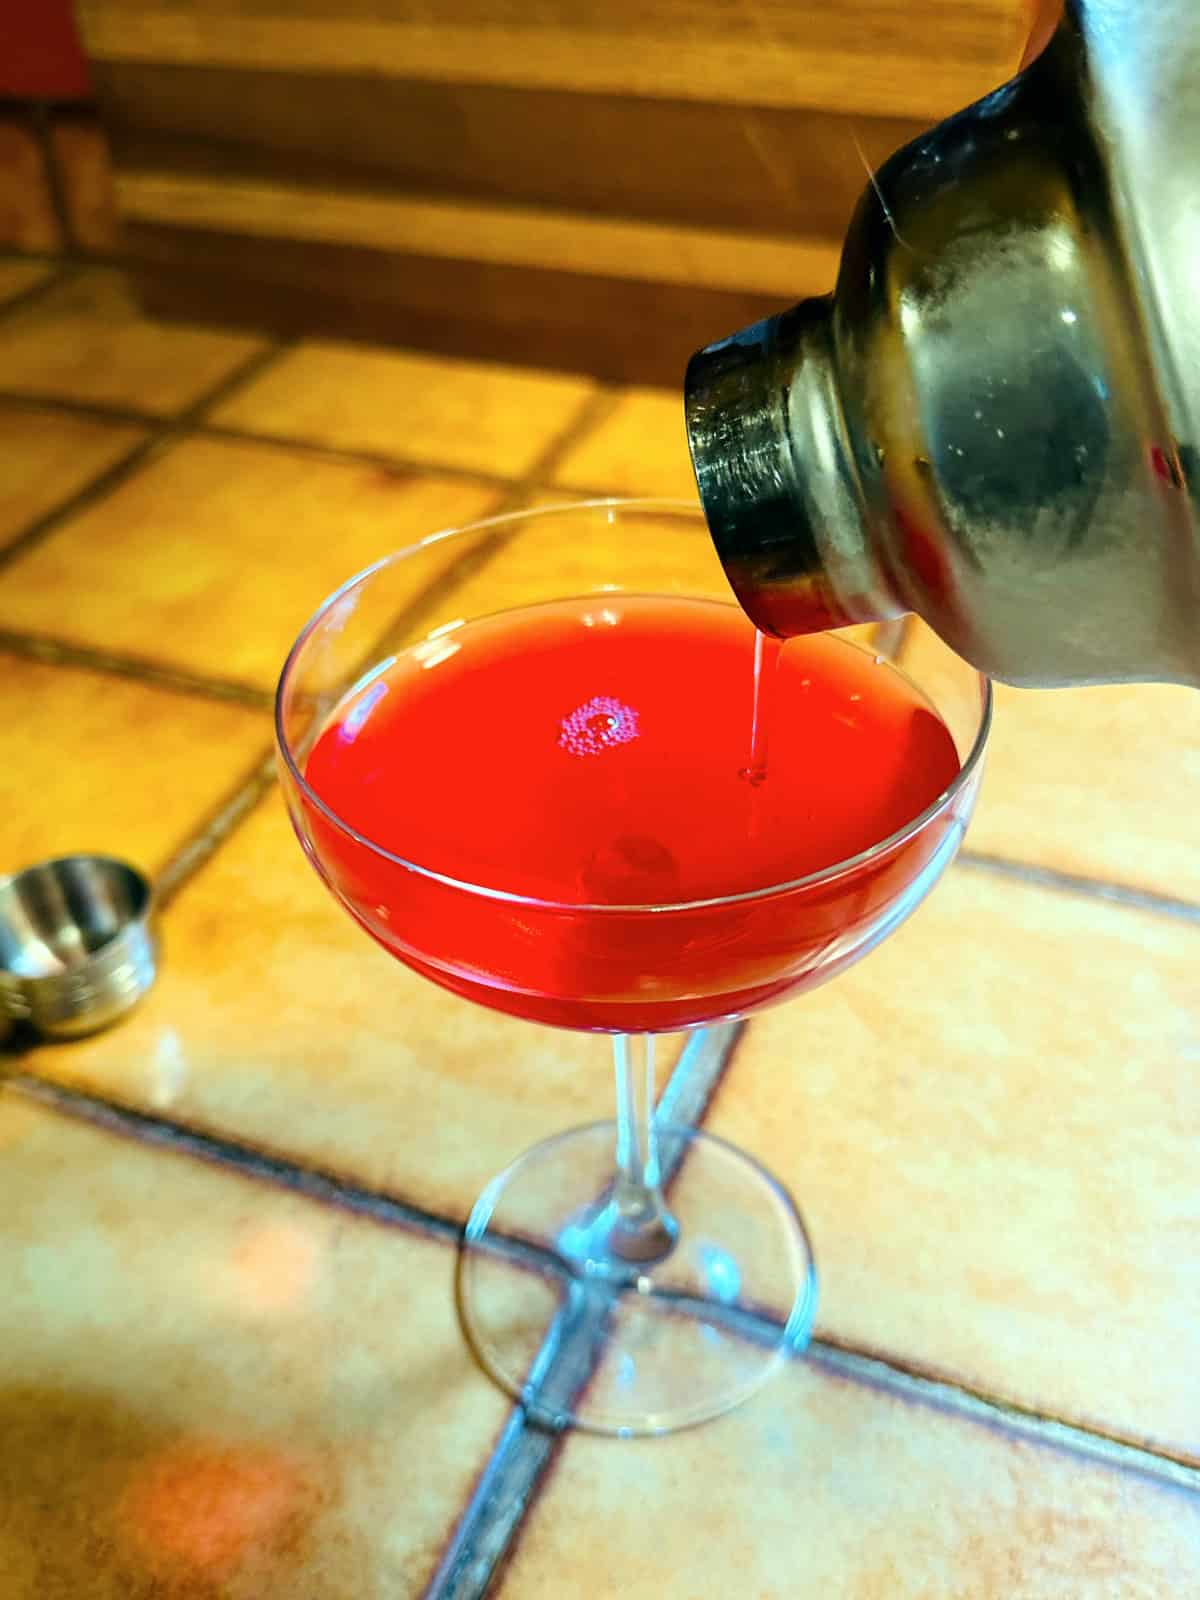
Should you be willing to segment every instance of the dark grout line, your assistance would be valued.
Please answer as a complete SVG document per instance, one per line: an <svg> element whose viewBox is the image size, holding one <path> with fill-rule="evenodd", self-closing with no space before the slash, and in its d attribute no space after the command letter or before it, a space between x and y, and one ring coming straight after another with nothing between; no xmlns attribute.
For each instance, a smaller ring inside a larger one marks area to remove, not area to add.
<svg viewBox="0 0 1200 1600"><path fill-rule="evenodd" d="M188 432L202 423L208 411L260 376L294 348L296 341L292 339L271 339L259 350L250 354L170 421L169 432Z"/></svg>
<svg viewBox="0 0 1200 1600"><path fill-rule="evenodd" d="M292 1192L316 1203L362 1216L376 1223L456 1245L463 1229L457 1221L375 1190L360 1186L322 1169L307 1166L211 1133L201 1132L159 1116L54 1083L31 1072L18 1070L0 1074L0 1085L51 1110L135 1142L179 1154Z"/></svg>
<svg viewBox="0 0 1200 1600"><path fill-rule="evenodd" d="M63 397L44 391L25 391L0 388L0 407L35 410L51 415L60 415L100 422L139 426L150 429L161 428L165 420L163 414L109 403Z"/></svg>
<svg viewBox="0 0 1200 1600"><path fill-rule="evenodd" d="M528 470L513 487L513 493L526 497L538 491L548 478L552 478L565 456L590 433L605 421L618 406L621 391L612 387L599 384L581 402L574 415L544 448Z"/></svg>
<svg viewBox="0 0 1200 1600"><path fill-rule="evenodd" d="M31 262L42 265L55 266L64 264L66 259L59 250L23 249L6 242L0 245L0 262L16 262L20 263Z"/></svg>
<svg viewBox="0 0 1200 1600"><path fill-rule="evenodd" d="M104 498L134 475L140 468L170 442L169 436L158 432L138 442L111 466L26 527L24 531L0 550L0 572L12 565L70 520Z"/></svg>
<svg viewBox="0 0 1200 1600"><path fill-rule="evenodd" d="M656 1107L656 1113L666 1124L702 1128L745 1036L749 1023L744 1020L713 1025L691 1031L680 1060Z"/></svg>
<svg viewBox="0 0 1200 1600"><path fill-rule="evenodd" d="M814 1338L795 1359L810 1361L840 1379L867 1386L1010 1435L1193 1493L1200 1493L1200 1464L1181 1452L1147 1446L1109 1429L1059 1418L1017 1401L996 1398L968 1384L827 1335ZM457 1246L463 1229L454 1220L322 1171L44 1080L31 1073L16 1071L0 1076L2 1086L53 1111L134 1141L167 1150L285 1189L315 1203L346 1211L382 1225ZM499 1566L510 1558L524 1521L543 1488L565 1437L530 1423L519 1405L513 1411L425 1594L425 1600L477 1600L485 1594ZM586 1378L579 1350L596 1355L596 1330L586 1312L563 1330L551 1330L538 1375L544 1384L556 1366L575 1388ZM705 1304L704 1316L725 1315L735 1336L777 1344L781 1323L768 1315ZM720 1069L721 1050L709 1052L706 1070ZM526 1252L514 1245L515 1260L522 1261ZM527 1265L539 1266L536 1250Z"/></svg>
<svg viewBox="0 0 1200 1600"><path fill-rule="evenodd" d="M803 1349L792 1352L793 1362L809 1362L836 1377L1009 1434L1015 1433L1033 1444L1057 1449L1194 1491L1200 1491L1200 1460L1183 1452L1153 1447L1108 1428L1058 1416L1014 1399L999 1397L967 1382L924 1367L918 1363L827 1335L813 1335ZM779 1316L763 1308L722 1305L681 1294L676 1302L679 1315L700 1315L723 1324L731 1336L753 1344L777 1347L784 1324Z"/></svg>
<svg viewBox="0 0 1200 1600"><path fill-rule="evenodd" d="M133 474L150 459L188 433L240 439L269 448L285 448L385 470L453 477L495 488L500 495L488 516L500 516L520 506L566 451L572 447L617 403L617 392L597 387L542 452L524 477L517 480L366 452L348 452L302 445L295 441L207 426L202 419L205 412L292 348L280 341L254 355L176 418L155 418L126 409L0 390L0 405L26 406L148 426L152 433L99 478L35 522L0 552L0 571ZM151 659L80 645L54 637L0 628L0 650L43 662L122 676L177 692L270 710L274 694L249 684L193 672ZM507 542L508 535L499 532L481 541L410 604L388 637L411 631L429 611L485 565Z"/></svg>
<svg viewBox="0 0 1200 1600"><path fill-rule="evenodd" d="M531 1421L523 1406L516 1406L451 1536L422 1600L481 1600L513 1555L525 1522L545 1488L566 1435ZM602 1293L559 1310L531 1367L528 1381L534 1401L564 1411L586 1390L602 1357L613 1301ZM694 1125L688 1120L702 1112L740 1034L741 1025L726 1024L692 1033L656 1106L655 1119L676 1126ZM679 1157L664 1162L663 1185L668 1188L679 1166Z"/></svg>
<svg viewBox="0 0 1200 1600"><path fill-rule="evenodd" d="M373 643L363 662L347 678L353 682L369 664L398 650L460 587L487 567L510 544L515 532L502 524L485 533L408 603ZM603 416L609 397L601 390L588 396L562 431L547 445L524 479L504 482L505 489L484 520L485 524L518 509L531 491L532 483L595 425L596 416Z"/></svg>
<svg viewBox="0 0 1200 1600"><path fill-rule="evenodd" d="M519 1404L512 1410L426 1587L421 1600L481 1600L491 1586L501 1566L511 1557L519 1531L559 1445L558 1436L530 1424Z"/></svg>
<svg viewBox="0 0 1200 1600"><path fill-rule="evenodd" d="M155 434L80 494L86 504L101 498L178 436L189 431L396 471L463 478L505 491L495 515L536 491L562 488L548 482L564 455L616 405L616 392L599 390L520 481L369 452L349 451L205 423L204 413L279 358L289 346L280 344L256 355L183 414L169 420L92 404L1 393L0 401L147 425ZM1067 1422L831 1338L813 1338L806 1358L838 1377L888 1390L986 1425L1023 1433L1034 1443L1055 1446L1195 1492L1200 1489L1200 1469L1189 1460L1084 1424ZM454 1243L462 1232L459 1223L322 1172L19 1073L6 1080L26 1095L78 1119L290 1190L314 1201L346 1209L386 1225ZM513 1549L561 1446L561 1437L532 1426L516 1406L427 1592L428 1600L482 1596ZM265 691L32 636L0 632L0 647L18 654L137 678L169 689L269 708L272 696ZM962 867L1197 923L1200 907L1188 901L966 850L958 857ZM238 827L272 785L266 757L174 857L160 878L160 895L172 899ZM659 1105L673 1120L700 1123L740 1036L740 1026L720 1048L696 1046L694 1082L673 1076ZM0 318L64 284L77 269L60 265L56 273L0 306ZM21 535L21 553L81 509L72 499ZM484 561L469 565L476 550L436 583L439 593L418 598L435 605L446 579L465 582ZM562 493L602 496L608 491L569 488ZM557 1346L549 1358L555 1368L565 1359ZM778 1336L765 1318L759 1335ZM11 546L0 554L0 567L13 556ZM504 546L499 540L484 562Z"/></svg>
<svg viewBox="0 0 1200 1600"><path fill-rule="evenodd" d="M28 107L30 123L37 141L53 210L59 227L65 253L71 258L79 255L79 245L53 140L51 108L44 101L35 100Z"/></svg>
<svg viewBox="0 0 1200 1600"><path fill-rule="evenodd" d="M235 704L245 708L269 713L273 704L272 692L237 680L226 680L194 673L165 663L81 645L48 636L0 628L0 651L55 667L72 668L110 676L122 677L156 688L193 697Z"/></svg>
<svg viewBox="0 0 1200 1600"><path fill-rule="evenodd" d="M463 1224L450 1217L315 1167L110 1100L4 1064L25 1058L40 1042L29 1030L0 1048L0 1095L7 1091L33 1101L52 1112L123 1139L230 1171L242 1178L285 1189L313 1203L349 1213L386 1228L396 1228L444 1244L459 1244ZM561 1278L562 1260L549 1250L516 1236L497 1232L488 1242L489 1251L515 1267L545 1279Z"/></svg>
<svg viewBox="0 0 1200 1600"><path fill-rule="evenodd" d="M200 435L220 440L285 450L312 459L322 460L332 464L366 467L376 471L427 477L434 476L500 490L511 488L517 480L505 475L436 461L423 460L394 453L329 445L253 429L203 421L195 430Z"/></svg>
<svg viewBox="0 0 1200 1600"><path fill-rule="evenodd" d="M0 320L23 311L43 298L71 281L78 275L74 265L60 258L45 259L31 256L18 256L5 258L31 262L50 268L47 276L14 295L0 301Z"/></svg>
<svg viewBox="0 0 1200 1600"><path fill-rule="evenodd" d="M274 747L270 746L254 763L249 773L237 781L228 795L171 856L154 883L154 894L159 911L165 910L184 887L207 863L221 846L254 811L275 785L276 777Z"/></svg>
<svg viewBox="0 0 1200 1600"><path fill-rule="evenodd" d="M1127 908L1146 912L1195 925L1200 924L1200 905L1184 899L1059 870L965 849L958 856L957 865L965 869L986 872L1045 889L1103 901Z"/></svg>
<svg viewBox="0 0 1200 1600"><path fill-rule="evenodd" d="M190 430L201 437L285 450L307 458L337 464L359 466L388 473L438 477L522 495L560 491L570 496L600 499L611 497L611 489L583 491L546 483L539 461L529 473L515 476L433 459L419 458L393 452L328 444L293 436L200 419ZM0 405L72 416L94 421L161 429L166 419L163 415L133 407L61 396L44 391L11 390L0 386ZM573 425L563 449L573 446L577 437ZM43 292L39 284L16 298ZM557 437L551 446L557 451L560 447Z"/></svg>
<svg viewBox="0 0 1200 1600"><path fill-rule="evenodd" d="M1053 1448L1200 1494L1200 1461L1165 1447L1152 1447L1100 1426L1063 1419L1016 1400L997 1398L966 1383L922 1370L919 1366L827 1336L813 1337L803 1357L838 1377L887 1392L1008 1434L1016 1433L1033 1444Z"/></svg>
<svg viewBox="0 0 1200 1600"><path fill-rule="evenodd" d="M76 645L58 639L0 628L0 650L55 666L73 667L124 677L163 689L269 712L274 694L244 683L195 674L164 663ZM110 472L28 530L17 542L22 552L44 537L85 503L99 496L134 471L155 453L188 432L208 431L220 437L220 430L202 430L199 421L205 411L279 358L290 346L279 342L249 358L178 417L167 421ZM275 782L273 752L266 753L210 816L173 853L158 880L157 895L163 909L227 842L267 794ZM518 481L468 475L504 491L489 515L499 516L522 501L536 477L546 472L616 403L615 393L599 388L588 396L568 422L539 455L526 477ZM387 638L403 639L452 592L485 566L506 545L510 536L498 530L478 543L412 601L388 629ZM396 463L373 457L370 464L392 470ZM0 402L25 403L25 397L0 394ZM274 441L247 434L248 441L273 447ZM0 552L1 571L7 552ZM372 653L386 647L386 638Z"/></svg>
<svg viewBox="0 0 1200 1600"><path fill-rule="evenodd" d="M57 506L38 518L0 552L0 574L66 523L109 495L149 462L174 445L199 422L209 408L257 376L284 352L288 345L276 342L249 356L179 413L161 420L158 426L116 462Z"/></svg>
<svg viewBox="0 0 1200 1600"><path fill-rule="evenodd" d="M160 901L164 905L203 867L255 809L275 781L273 753L268 753L236 788L219 809L171 858L160 881ZM391 640L402 642L454 591L490 562L506 545L510 536L499 531L482 539L446 571L433 579L387 628L385 635L372 646L372 658L388 652ZM577 414L541 455L533 470L540 470L546 460L556 460L556 453L569 447L591 425L603 394L590 396ZM503 482L508 491L490 514L501 516L507 503L524 492L523 485ZM248 690L254 704L269 708L274 697ZM198 692L215 686L198 679L191 687ZM225 697L242 686L223 685ZM0 646L4 637L0 630Z"/></svg>
<svg viewBox="0 0 1200 1600"><path fill-rule="evenodd" d="M356 667L346 675L346 684L354 683L374 664L392 655L412 639L422 624L436 615L439 607L469 580L488 565L510 542L512 535L499 529L478 539L468 550L437 576L397 613L372 643Z"/></svg>

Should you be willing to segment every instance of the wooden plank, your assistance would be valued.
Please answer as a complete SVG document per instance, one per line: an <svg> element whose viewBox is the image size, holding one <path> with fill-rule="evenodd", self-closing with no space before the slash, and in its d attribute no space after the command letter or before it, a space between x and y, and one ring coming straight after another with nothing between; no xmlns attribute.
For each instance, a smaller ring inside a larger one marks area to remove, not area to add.
<svg viewBox="0 0 1200 1600"><path fill-rule="evenodd" d="M94 73L115 161L123 169L303 182L312 186L395 189L672 221L841 238L867 173L923 130L924 124L910 120L598 95L438 83L363 74L312 73L116 62L96 64Z"/></svg>
<svg viewBox="0 0 1200 1600"><path fill-rule="evenodd" d="M144 0L80 0L78 14L88 52L96 60L336 72L793 108L806 107L845 113L937 119L988 91L1015 69L1025 22L1025 0L955 0L954 4L913 6L910 0L806 0L617 0L591 9L569 0L498 4L491 0L404 0L335 5L334 0L297 3L212 0L182 6Z"/></svg>
<svg viewBox="0 0 1200 1600"><path fill-rule="evenodd" d="M836 276L838 248L830 243L510 207L472 205L464 202L313 190L299 186L197 178L168 174L125 173L117 178L118 205L126 223L146 222L265 238L343 243L387 251L639 281L795 298L810 287L830 289Z"/></svg>
<svg viewBox="0 0 1200 1600"><path fill-rule="evenodd" d="M526 364L586 371L615 382L679 385L691 351L783 308L786 301L758 295L390 252L361 246L237 235L133 222L127 229L131 275L147 309L159 315L232 323L291 334L356 338Z"/></svg>

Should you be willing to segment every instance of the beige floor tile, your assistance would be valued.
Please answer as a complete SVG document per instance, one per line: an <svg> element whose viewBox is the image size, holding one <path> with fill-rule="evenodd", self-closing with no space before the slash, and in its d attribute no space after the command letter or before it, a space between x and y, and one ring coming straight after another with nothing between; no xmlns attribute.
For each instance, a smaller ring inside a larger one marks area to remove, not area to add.
<svg viewBox="0 0 1200 1600"><path fill-rule="evenodd" d="M753 1021L720 1089L708 1126L757 1154L796 1195L813 1231L823 1283L819 1327L1051 1411L1200 1455L1200 1191L1194 1177L1200 1133L1200 1001L1194 979L1200 933L1184 924L959 868L904 930L831 985Z"/></svg>
<svg viewBox="0 0 1200 1600"><path fill-rule="evenodd" d="M113 853L154 871L221 800L271 742L269 718L235 706L172 694L128 680L2 656L0 668L0 872L12 871L43 857L78 852Z"/></svg>
<svg viewBox="0 0 1200 1600"><path fill-rule="evenodd" d="M535 508L544 514L500 525L499 533L512 535L484 565L440 601L436 616L422 618L423 629L508 608L584 594L616 586L634 593L682 593L734 600L701 517L611 514L604 506L589 510L574 507L557 516L553 510L564 502L548 498Z"/></svg>
<svg viewBox="0 0 1200 1600"><path fill-rule="evenodd" d="M6 466L0 481L0 548L29 525L92 480L146 436L143 429L2 404L0 408L0 451Z"/></svg>
<svg viewBox="0 0 1200 1600"><path fill-rule="evenodd" d="M689 457L681 394L663 390L635 388L624 393L615 411L566 455L554 477L557 483L620 495L666 496L696 502L698 497Z"/></svg>
<svg viewBox="0 0 1200 1600"><path fill-rule="evenodd" d="M0 1090L5 1202L0 1220L0 1267L5 1285L0 1329L0 1581L5 1600L193 1600L254 1600L285 1595L300 1600L379 1600L418 1595L504 1419L505 1401L469 1361L453 1310L453 1252L431 1242L326 1210L268 1187L29 1108Z"/></svg>
<svg viewBox="0 0 1200 1600"><path fill-rule="evenodd" d="M1139 686L1027 692L999 686L988 770L970 843L974 849L1158 892L1200 901L1200 851L1196 850L1194 797L1200 784L1200 696L1185 686Z"/></svg>
<svg viewBox="0 0 1200 1600"><path fill-rule="evenodd" d="M388 453L400 458L512 476L527 473L540 454L571 421L593 387L587 380L544 372L319 341L296 350L220 407L214 417L220 423L334 446Z"/></svg>
<svg viewBox="0 0 1200 1600"><path fill-rule="evenodd" d="M11 258L0 260L0 305L32 288L50 277L53 269L40 261L25 261Z"/></svg>
<svg viewBox="0 0 1200 1600"><path fill-rule="evenodd" d="M1059 1450L1046 1448L907 1401L896 1393L831 1378L805 1363L779 1378L751 1403L716 1423L661 1440L625 1445L582 1437L568 1439L498 1591L503 1600L585 1600L618 1594L636 1600L708 1600L717 1595L759 1600L1149 1600L1193 1593L1200 1585L1200 1498Z"/></svg>
<svg viewBox="0 0 1200 1600"><path fill-rule="evenodd" d="M131 1020L111 1033L70 1047L42 1049L30 1059L34 1071L318 1163L455 1217L464 1218L485 1182L532 1143L563 1129L612 1114L611 1052L604 1038L540 1028L477 1008L411 974L374 945L331 900L305 860L274 795L178 899L166 922L169 960L154 992ZM678 1041L670 1040L659 1050L664 1076L673 1062Z"/></svg>
<svg viewBox="0 0 1200 1600"><path fill-rule="evenodd" d="M185 408L265 344L252 336L153 321L140 313L123 276L115 270L92 268L0 322L0 382L6 390L133 407L155 414L172 414Z"/></svg>
<svg viewBox="0 0 1200 1600"><path fill-rule="evenodd" d="M496 491L472 484L318 460L273 446L192 437L171 448L16 563L0 583L0 622L272 688L293 637L326 595L363 566L437 529L480 516L492 505ZM413 594L445 563L441 554L412 564Z"/></svg>

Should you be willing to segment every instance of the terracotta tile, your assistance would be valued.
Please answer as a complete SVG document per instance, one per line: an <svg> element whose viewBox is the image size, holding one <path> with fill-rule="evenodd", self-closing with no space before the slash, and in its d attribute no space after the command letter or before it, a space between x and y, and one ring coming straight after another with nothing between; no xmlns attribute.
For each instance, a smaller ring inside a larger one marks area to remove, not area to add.
<svg viewBox="0 0 1200 1600"><path fill-rule="evenodd" d="M172 694L131 681L4 656L0 679L0 872L7 872L47 856L83 851L109 852L156 870L270 745L269 718L239 707Z"/></svg>
<svg viewBox="0 0 1200 1600"><path fill-rule="evenodd" d="M56 115L51 128L51 146L58 168L74 243L80 249L101 253L113 252L118 242L116 206L108 144L98 117L93 113L78 111Z"/></svg>
<svg viewBox="0 0 1200 1600"><path fill-rule="evenodd" d="M505 1415L504 1400L471 1363L454 1316L451 1251L415 1236L378 1228L265 1186L26 1107L0 1090L6 1198L0 1223L0 1264L6 1284L0 1357L0 1563L6 1600L87 1594L90 1600L147 1600L159 1596L256 1600L266 1595L382 1597L419 1594Z"/></svg>
<svg viewBox="0 0 1200 1600"><path fill-rule="evenodd" d="M0 547L104 471L145 437L146 430L0 403L0 452L7 466L0 482Z"/></svg>
<svg viewBox="0 0 1200 1600"><path fill-rule="evenodd" d="M581 493L552 487L527 494L513 510L542 512L539 518L498 524L502 545L475 574L447 594L432 615L422 616L421 627L428 630L458 618L616 587L630 592L660 594L680 593L736 603L702 518L644 512L631 522L629 514L598 504L590 515L578 508L589 503ZM872 623L839 630L843 636L866 647L877 641L879 625Z"/></svg>
<svg viewBox="0 0 1200 1600"><path fill-rule="evenodd" d="M753 1021L716 1098L708 1126L756 1154L794 1192L812 1228L822 1280L819 1327L1030 1404L1200 1456L1200 1256L1200 1193L1195 1182L1195 1154L1200 1138L1200 1007L1194 978L1200 933L1186 924L959 868L900 933L831 985Z"/></svg>
<svg viewBox="0 0 1200 1600"><path fill-rule="evenodd" d="M64 243L56 216L41 149L27 118L18 111L0 115L0 247L49 252L60 250Z"/></svg>
<svg viewBox="0 0 1200 1600"><path fill-rule="evenodd" d="M1193 797L1200 783L1200 697L1186 687L1140 685L1037 692L999 687L988 771L971 840L973 848L1028 862L1200 901L1200 854L1196 851Z"/></svg>
<svg viewBox="0 0 1200 1600"><path fill-rule="evenodd" d="M1200 1583L1200 1498L1061 1449L1045 1447L906 1400L897 1390L869 1388L802 1364L779 1378L749 1404L716 1423L651 1442L618 1445L581 1436L569 1437L498 1590L502 1600L577 1600L603 1595L692 1600L725 1595L767 1600L949 1600L1080 1600L1081 1596L1150 1600L1193 1592Z"/></svg>
<svg viewBox="0 0 1200 1600"><path fill-rule="evenodd" d="M535 1140L611 1114L611 1054L605 1039L541 1028L477 1008L418 978L377 948L323 890L294 839L279 799L273 795L180 896L165 923L170 959L153 994L122 1028L66 1049L42 1049L30 1059L37 1072L321 1164L456 1218L463 1218L486 1182ZM664 1077L678 1044L668 1040L659 1050Z"/></svg>
<svg viewBox="0 0 1200 1600"><path fill-rule="evenodd" d="M650 593L682 592L732 601L732 596L701 518L641 515L634 520L599 506L592 512L570 509L558 517L552 509L563 502L548 495L542 516L500 525L500 532L513 535L472 577L444 597L435 616L422 619L422 626L430 629L445 622L502 609L583 594L616 586L631 592Z"/></svg>
<svg viewBox="0 0 1200 1600"><path fill-rule="evenodd" d="M265 344L250 336L155 322L140 313L121 273L93 267L0 323L0 370L6 390L133 407L153 414L172 414L192 403Z"/></svg>
<svg viewBox="0 0 1200 1600"><path fill-rule="evenodd" d="M594 386L580 378L504 366L318 341L301 347L221 406L214 415L219 423L340 447L388 453L404 459L512 476L524 475L551 441L569 424Z"/></svg>
<svg viewBox="0 0 1200 1600"><path fill-rule="evenodd" d="M555 483L620 495L666 496L696 502L698 497L688 451L681 393L636 387L623 393L616 409L565 456L554 477Z"/></svg>
<svg viewBox="0 0 1200 1600"><path fill-rule="evenodd" d="M6 259L0 261L0 305L32 288L37 284L48 280L53 274L53 269L41 262Z"/></svg>
<svg viewBox="0 0 1200 1600"><path fill-rule="evenodd" d="M496 492L481 486L323 461L271 446L192 437L172 447L16 563L0 584L0 621L271 688L296 633L325 596L364 565L443 526L468 521L489 509ZM440 552L406 568L414 595L450 558Z"/></svg>

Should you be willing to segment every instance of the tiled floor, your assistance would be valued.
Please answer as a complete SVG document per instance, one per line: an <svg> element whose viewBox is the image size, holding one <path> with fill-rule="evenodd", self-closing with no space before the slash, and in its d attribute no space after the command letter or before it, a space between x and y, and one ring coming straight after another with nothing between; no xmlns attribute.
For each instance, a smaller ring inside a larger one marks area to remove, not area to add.
<svg viewBox="0 0 1200 1600"><path fill-rule="evenodd" d="M40 517L54 510L66 495L81 490L146 439L146 429L133 424L58 413L27 405L7 402L0 406L0 449L7 469L0 487L0 549L36 524Z"/></svg>
<svg viewBox="0 0 1200 1600"><path fill-rule="evenodd" d="M450 1520L504 1423L504 1400L472 1364L454 1325L451 1253L438 1243L338 1213L253 1181L74 1123L0 1091L0 1149L7 1193L0 1228L6 1271L0 1399L0 1589L8 1600L48 1596L336 1596L413 1594L432 1565Z"/></svg>
<svg viewBox="0 0 1200 1600"><path fill-rule="evenodd" d="M752 1404L721 1422L653 1444L548 1439L513 1413L469 1360L453 1309L455 1231L483 1181L539 1136L607 1112L603 1043L474 1011L395 967L338 912L304 864L269 780L271 686L288 642L314 605L342 576L418 534L508 507L599 491L693 497L676 396L323 343L295 348L144 320L112 271L0 262L0 657L0 871L42 855L96 847L133 857L169 885L162 980L126 1025L78 1044L10 1050L1 1098L0 1595L299 1598L631 1595L1068 1600L1200 1593L1200 1095L1200 874L1193 842L1200 717L1191 692L1152 688L1000 697L990 771L966 859L898 937L828 988L752 1022L725 1063L707 1124L761 1156L799 1196L816 1237L823 1290L814 1350ZM513 549L459 579L438 551L412 575L413 592L501 604L524 559ZM544 550L566 581L580 552ZM690 1056L671 1084L703 1083Z"/></svg>
<svg viewBox="0 0 1200 1600"><path fill-rule="evenodd" d="M68 274L45 295L11 312L0 327L0 364L5 392L127 408L165 417L182 410L264 345L248 335L206 330L159 327L140 317L121 276L114 270L95 269Z"/></svg>

